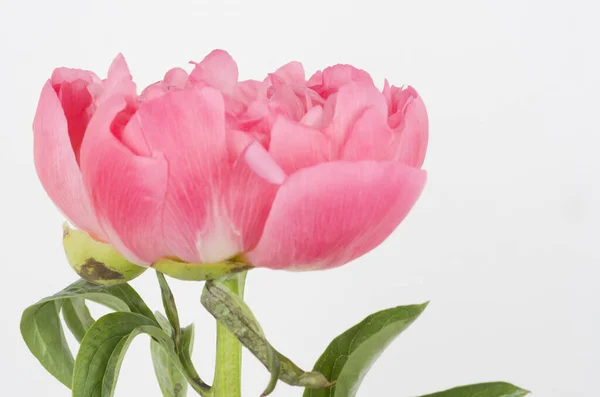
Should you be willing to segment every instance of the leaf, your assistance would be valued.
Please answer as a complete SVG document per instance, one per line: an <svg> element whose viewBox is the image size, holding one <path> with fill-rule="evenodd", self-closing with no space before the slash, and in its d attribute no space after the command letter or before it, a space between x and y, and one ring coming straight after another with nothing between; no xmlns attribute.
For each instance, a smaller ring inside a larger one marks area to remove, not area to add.
<svg viewBox="0 0 600 397"><path fill-rule="evenodd" d="M114 393L123 359L129 346L135 337L143 333L150 335L153 341L159 341L159 346L163 348L166 352L173 352L173 345L168 334L154 325L143 325L136 328L126 337L122 338L113 351L107 364L104 377L102 383L102 397L112 397ZM76 360L76 370L78 367Z"/></svg>
<svg viewBox="0 0 600 397"><path fill-rule="evenodd" d="M210 388L199 376L191 360L191 355L193 350L195 333L193 324L190 325L182 329L182 333L181 344L179 348L179 359L183 367L185 374L187 380L194 390L203 396L209 394Z"/></svg>
<svg viewBox="0 0 600 397"><path fill-rule="evenodd" d="M320 372L306 372L301 369L290 360L274 349L266 339L260 325L249 308L241 298L234 294L225 286L217 282L208 281L202 294L201 301L205 308L239 340L272 374L276 374L279 379L291 385L313 388L320 388L328 386L329 382ZM264 393L268 394L274 388L272 378Z"/></svg>
<svg viewBox="0 0 600 397"><path fill-rule="evenodd" d="M56 378L67 387L71 388L74 359L65 337L59 314L60 309L64 306L63 316L69 328L73 330L75 337L79 340L83 337L91 319L87 310L77 300L89 299L117 311L131 312L140 314L155 322L155 318L150 310L133 288L126 284L117 285L108 287L89 283L84 280L78 280L54 295L45 298L25 309L22 315L20 326L23 339L31 352L51 375ZM75 298L75 302L64 303Z"/></svg>
<svg viewBox="0 0 600 397"><path fill-rule="evenodd" d="M161 295L164 309L170 324L171 324L173 332L173 338L175 341L176 346L179 346L181 335L180 321L174 297L170 288L163 274L157 271L156 273L159 283L161 291Z"/></svg>
<svg viewBox="0 0 600 397"><path fill-rule="evenodd" d="M168 390L174 385L178 384L178 377L175 370L179 370L184 375L184 379L196 392L202 396L209 395L210 387L199 376L191 360L191 354L193 349L194 337L194 325L191 324L181 330L181 339L179 348L177 350L172 342L167 346L163 343L163 350L166 356L162 355L155 356L154 352L157 348L155 339L151 339L151 348L153 360L159 360L159 363L153 361L155 372L157 371L157 366L162 367L170 366L170 370L172 379L166 378L167 374L162 373L157 375L161 389L164 393L164 387ZM172 335L172 328L168 320L159 312L154 312L157 320L161 327L168 335ZM186 382L181 382L183 386L183 390L187 393ZM171 361L167 364L166 357Z"/></svg>
<svg viewBox="0 0 600 397"><path fill-rule="evenodd" d="M156 318L157 322L164 331L168 334L172 333L172 327L167 318L160 312L155 310L154 314L155 318Z"/></svg>
<svg viewBox="0 0 600 397"><path fill-rule="evenodd" d="M29 349L44 367L49 372L57 379L66 386L70 388L74 362L73 356L67 344L60 320L59 315L61 301L47 301L30 307L25 310L22 316L20 326L22 336Z"/></svg>
<svg viewBox="0 0 600 397"><path fill-rule="evenodd" d="M488 383L485 383L458 387L444 391L422 396L420 397L522 397L530 393L528 391L517 387L511 384L504 382L492 382Z"/></svg>
<svg viewBox="0 0 600 397"><path fill-rule="evenodd" d="M91 315L87 307L84 299L80 298L74 298L70 299L64 299L62 306L62 314L66 324L78 342L80 343L87 331L95 321Z"/></svg>
<svg viewBox="0 0 600 397"><path fill-rule="evenodd" d="M184 375L172 363L170 355L166 352L164 347L158 342L152 339L151 342L151 352L154 370L163 396L168 397L185 397L187 393L188 384Z"/></svg>
<svg viewBox="0 0 600 397"><path fill-rule="evenodd" d="M155 335L172 343L169 336L150 319L137 313L123 312L114 312L101 317L88 331L82 341L75 363L73 378L73 397L109 397L113 395L122 361L126 351L134 337L143 332Z"/></svg>
<svg viewBox="0 0 600 397"><path fill-rule="evenodd" d="M184 374L182 374L177 365L172 364L172 357L157 340L151 338L151 354L155 373L163 396L170 397L184 397L187 395L188 383ZM193 324L182 330L182 338L180 348L180 353L181 363L184 367L186 364L182 356L182 351L188 351L188 358L190 357L193 344ZM154 313L162 329L168 334L172 335L173 333L171 325L167 319L159 312Z"/></svg>
<svg viewBox="0 0 600 397"><path fill-rule="evenodd" d="M427 303L421 305L401 306L381 311L368 316L364 320L337 337L332 341L315 365L313 370L322 373L336 384L327 389L315 390L309 389L305 390L303 397L354 397L366 373L388 345L414 321L418 318L427 305Z"/></svg>

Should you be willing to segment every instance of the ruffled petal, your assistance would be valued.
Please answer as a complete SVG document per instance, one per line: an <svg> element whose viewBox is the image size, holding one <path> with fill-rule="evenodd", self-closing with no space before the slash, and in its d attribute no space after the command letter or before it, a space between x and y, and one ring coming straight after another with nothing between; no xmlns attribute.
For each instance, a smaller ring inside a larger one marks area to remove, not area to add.
<svg viewBox="0 0 600 397"><path fill-rule="evenodd" d="M209 54L199 63L194 68L189 77L189 81L194 85L206 85L215 88L228 95L234 94L238 79L238 70L237 65L231 56L226 52L222 50L214 50Z"/></svg>
<svg viewBox="0 0 600 397"><path fill-rule="evenodd" d="M276 70L273 74L285 81L286 84L301 85L305 85L306 83L304 70L303 66L300 62L292 61Z"/></svg>
<svg viewBox="0 0 600 397"><path fill-rule="evenodd" d="M351 82L373 85L373 81L370 75L365 71L354 67L350 65L340 64L326 68L320 75L315 74L308 82L318 82L320 78L321 83L317 85L311 87L325 98L339 90L343 86Z"/></svg>
<svg viewBox="0 0 600 397"><path fill-rule="evenodd" d="M277 269L304 270L324 269L339 266L368 252L387 238L408 213L422 191L426 177L425 172L402 164L387 162L332 162L301 170L291 175L279 189L258 245L247 256L253 265Z"/></svg>

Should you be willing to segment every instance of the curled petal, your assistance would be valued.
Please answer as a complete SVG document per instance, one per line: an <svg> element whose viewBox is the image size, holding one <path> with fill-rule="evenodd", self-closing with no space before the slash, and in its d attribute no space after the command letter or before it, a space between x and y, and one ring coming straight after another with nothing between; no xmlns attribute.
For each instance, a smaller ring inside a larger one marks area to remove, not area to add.
<svg viewBox="0 0 600 397"><path fill-rule="evenodd" d="M67 120L58 97L49 80L43 88L38 105L33 125L34 137L34 157L35 167L42 185L55 204L73 224L100 239L105 241L106 237L97 220L88 197L85 191L80 170L78 166L69 135Z"/></svg>
<svg viewBox="0 0 600 397"><path fill-rule="evenodd" d="M277 269L309 270L330 268L342 265L368 252L388 237L408 213L422 191L426 177L425 172L399 163L365 162L331 162L304 169L292 174L280 188L274 201L261 238L256 248L247 255L253 265Z"/></svg>
<svg viewBox="0 0 600 397"><path fill-rule="evenodd" d="M162 234L161 223L164 196L166 191L168 165L164 157L159 153L151 157L139 156L117 138L113 132L115 118L128 107L124 97L116 95L109 98L98 108L91 120L82 145L81 156L81 165L84 183L100 222L111 244L130 261L140 265L148 265L167 253Z"/></svg>

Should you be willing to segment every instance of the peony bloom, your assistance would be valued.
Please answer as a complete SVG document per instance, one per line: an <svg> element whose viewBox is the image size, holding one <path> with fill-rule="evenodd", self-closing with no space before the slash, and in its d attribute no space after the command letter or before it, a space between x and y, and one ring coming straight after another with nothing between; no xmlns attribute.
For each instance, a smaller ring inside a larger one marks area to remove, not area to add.
<svg viewBox="0 0 600 397"><path fill-rule="evenodd" d="M426 173L421 169L428 140L428 121L424 103L412 87L400 88L387 85L379 92L368 73L348 65L337 65L318 72L306 80L302 64L293 61L267 76L264 81L238 81L238 66L226 52L216 50L195 66L190 74L178 67L167 72L164 79L146 88L138 95L123 56L116 57L104 81L88 70L57 69L42 90L34 125L35 166L45 190L68 219L98 240L110 243L127 259L145 267L164 257L192 263L215 263L237 256L254 266L281 269L321 269L339 266L368 252L387 238L409 212L425 185Z"/></svg>

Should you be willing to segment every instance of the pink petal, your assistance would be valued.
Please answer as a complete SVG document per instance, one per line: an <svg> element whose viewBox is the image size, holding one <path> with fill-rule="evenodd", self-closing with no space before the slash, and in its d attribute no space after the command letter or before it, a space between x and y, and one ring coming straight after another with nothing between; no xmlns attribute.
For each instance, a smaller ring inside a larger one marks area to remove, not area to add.
<svg viewBox="0 0 600 397"><path fill-rule="evenodd" d="M399 163L381 162L332 162L301 170L291 175L280 188L274 201L261 238L256 248L247 255L253 265L261 267L302 270L323 269L339 266L368 252L387 238L408 213L422 191L426 177L425 172Z"/></svg>
<svg viewBox="0 0 600 397"><path fill-rule="evenodd" d="M245 80L247 81L242 81L237 84L234 96L246 105L253 101L266 98L266 92L270 84L269 82L265 82L254 80Z"/></svg>
<svg viewBox="0 0 600 397"><path fill-rule="evenodd" d="M85 70L61 67L54 70L51 77L51 82L55 89L57 85L60 85L65 82L72 82L76 80L82 80L88 83L98 83L101 81L93 72Z"/></svg>
<svg viewBox="0 0 600 397"><path fill-rule="evenodd" d="M115 95L127 97L129 101L136 98L136 86L132 79L132 77L124 57L122 54L118 54L117 56L110 65L107 77L103 82L101 87L90 87L94 92L99 93L98 101L98 105L111 96Z"/></svg>
<svg viewBox="0 0 600 397"><path fill-rule="evenodd" d="M382 91L382 93L385 97L388 108L388 115L391 115L393 112L392 94L392 90L390 85L387 79L385 79L384 82L384 87Z"/></svg>
<svg viewBox="0 0 600 397"><path fill-rule="evenodd" d="M372 84L362 83L349 83L342 87L337 93L334 111L330 125L324 130L337 145L343 145L350 131L354 124L367 108L372 108L378 111L383 115L387 116L387 105L384 97ZM326 103L325 110L327 112L328 107Z"/></svg>
<svg viewBox="0 0 600 397"><path fill-rule="evenodd" d="M164 202L163 232L166 243L172 255L189 262L213 262L226 259L240 252L239 239L235 234L227 213L227 190L230 169L225 126L223 94L211 88L198 89L187 88L182 91L170 92L155 100L143 103L130 123L138 124L150 149L155 152L161 152L168 163L168 186Z"/></svg>
<svg viewBox="0 0 600 397"><path fill-rule="evenodd" d="M409 165L420 168L424 162L428 141L428 134L429 130L428 117L425 105L422 99L411 86L406 89L401 91L398 95L398 100L395 105L397 110L395 114L390 117L389 122L396 134L399 141L396 159Z"/></svg>
<svg viewBox="0 0 600 397"><path fill-rule="evenodd" d="M164 76L163 81L167 86L180 89L184 88L188 79L188 73L184 69L180 68L173 68L168 71Z"/></svg>
<svg viewBox="0 0 600 397"><path fill-rule="evenodd" d="M163 95L168 92L168 88L164 84L162 81L160 81L150 85L143 90L140 95L140 100L147 101L155 99Z"/></svg>
<svg viewBox="0 0 600 397"><path fill-rule="evenodd" d="M300 122L302 124L319 129L323 127L323 107L318 105L309 109L303 117Z"/></svg>
<svg viewBox="0 0 600 397"><path fill-rule="evenodd" d="M354 125L344 146L342 159L352 161L366 160L385 161L394 161L399 151L400 143L400 137L388 126L387 117L378 110L373 108L368 108Z"/></svg>
<svg viewBox="0 0 600 397"><path fill-rule="evenodd" d="M188 74L183 68L173 68L166 73L162 81L157 82L145 88L140 95L141 100L150 100L155 99L167 92L174 90L180 90L184 88L188 79Z"/></svg>
<svg viewBox="0 0 600 397"><path fill-rule="evenodd" d="M305 75L303 65L299 62L294 61L285 65L278 69L273 74L284 80L286 84L302 85L306 85Z"/></svg>
<svg viewBox="0 0 600 397"><path fill-rule="evenodd" d="M299 169L309 167L322 162L329 161L331 157L331 142L329 138L320 131L304 125L289 120L283 117L279 117L275 123L272 130L269 150L275 160L286 173L290 174Z"/></svg>
<svg viewBox="0 0 600 397"><path fill-rule="evenodd" d="M276 184L280 185L284 182L286 175L284 171L264 148L264 147L255 141L247 148L244 154L244 158L250 169L259 176L272 184Z"/></svg>
<svg viewBox="0 0 600 397"><path fill-rule="evenodd" d="M269 105L273 108L278 109L278 113L286 115L290 119L297 121L301 120L306 111L306 107L290 85L286 84L283 80L276 76L271 76L272 82L273 80L272 94Z"/></svg>
<svg viewBox="0 0 600 397"><path fill-rule="evenodd" d="M317 71L311 76L307 82L307 87L319 87L321 86L323 82L323 78L322 76L323 72L319 70L320 71Z"/></svg>
<svg viewBox="0 0 600 397"><path fill-rule="evenodd" d="M214 50L204 58L201 62L196 65L189 78L191 83L205 83L210 86L219 90L228 95L234 94L238 78L238 70L237 65L231 56L226 52L222 50Z"/></svg>
<svg viewBox="0 0 600 397"><path fill-rule="evenodd" d="M161 227L161 218L167 182L168 163L159 153L152 157L136 156L131 150L115 137L112 130L115 117L127 108L127 101L121 96L111 96L99 107L91 120L81 148L81 164L84 182L102 226L106 232L110 243L122 254L130 260L141 265L148 265L166 254Z"/></svg>
<svg viewBox="0 0 600 397"><path fill-rule="evenodd" d="M280 184L285 179L285 174L263 148L256 142L252 142L233 165L231 173L228 205L231 218L235 228L241 239L242 251L246 252L254 248L259 240L273 200Z"/></svg>
<svg viewBox="0 0 600 397"><path fill-rule="evenodd" d="M79 160L80 148L88 122L94 109L92 96L87 89L88 83L80 78L71 82L63 82L60 86L58 94L67 122L69 135L71 141L72 149L78 162Z"/></svg>
<svg viewBox="0 0 600 397"><path fill-rule="evenodd" d="M338 64L324 69L321 76L322 82L319 87L313 87L318 92L325 98L339 90L343 86L349 83L355 82L360 83L366 83L370 85L374 85L372 79L366 71L356 68L350 65Z"/></svg>
<svg viewBox="0 0 600 397"><path fill-rule="evenodd" d="M34 136L34 157L35 167L42 185L51 199L62 212L74 225L101 240L107 240L98 222L84 188L80 170L78 166L69 135L67 120L51 82L49 80L43 87L36 113L33 126Z"/></svg>

